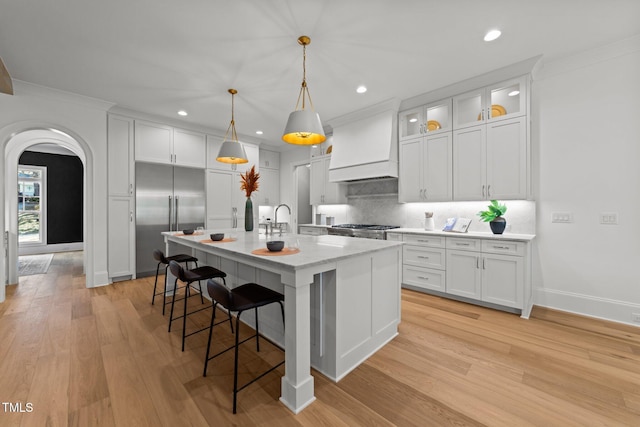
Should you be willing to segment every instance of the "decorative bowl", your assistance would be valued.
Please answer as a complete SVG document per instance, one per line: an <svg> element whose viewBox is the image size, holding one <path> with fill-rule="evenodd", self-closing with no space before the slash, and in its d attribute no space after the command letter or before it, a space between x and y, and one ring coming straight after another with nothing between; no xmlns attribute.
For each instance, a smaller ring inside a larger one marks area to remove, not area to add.
<svg viewBox="0 0 640 427"><path fill-rule="evenodd" d="M224 233L213 233L215 234L210 234L210 237L212 241L219 241L224 239Z"/></svg>
<svg viewBox="0 0 640 427"><path fill-rule="evenodd" d="M284 247L284 241L269 241L265 244L267 245L267 249L272 252L277 252L281 251Z"/></svg>
<svg viewBox="0 0 640 427"><path fill-rule="evenodd" d="M183 232L184 235L192 235L194 233L194 229L184 229Z"/></svg>

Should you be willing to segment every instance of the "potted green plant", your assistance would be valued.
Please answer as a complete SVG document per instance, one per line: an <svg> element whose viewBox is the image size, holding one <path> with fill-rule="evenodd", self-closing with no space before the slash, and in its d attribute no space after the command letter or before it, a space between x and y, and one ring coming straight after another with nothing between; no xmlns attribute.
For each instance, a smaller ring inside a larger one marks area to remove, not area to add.
<svg viewBox="0 0 640 427"><path fill-rule="evenodd" d="M481 211L477 213L481 220L485 222L489 222L490 228L494 234L501 234L504 232L506 225L506 219L501 216L506 213L507 209L506 205L500 203L496 200L492 200L488 206L488 210Z"/></svg>

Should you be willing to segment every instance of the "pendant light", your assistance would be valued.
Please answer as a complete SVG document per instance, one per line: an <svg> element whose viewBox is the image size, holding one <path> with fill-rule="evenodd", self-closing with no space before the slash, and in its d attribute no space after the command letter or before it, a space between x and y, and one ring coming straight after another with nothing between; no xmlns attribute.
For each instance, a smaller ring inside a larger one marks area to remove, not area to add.
<svg viewBox="0 0 640 427"><path fill-rule="evenodd" d="M248 159L244 148L238 140L235 126L234 115L234 95L237 94L237 90L233 89L229 89L228 91L232 96L232 110L231 121L224 138L223 142L216 159L218 162L232 164L237 164L248 163ZM227 140L227 136L229 136L230 140Z"/></svg>
<svg viewBox="0 0 640 427"><path fill-rule="evenodd" d="M308 36L299 36L298 43L303 46L303 79L295 111L290 114L284 133L282 140L290 144L303 145L312 145L324 142L326 139L318 113L313 110L313 106L306 81L306 47L311 41ZM306 99L308 98L310 109L306 109Z"/></svg>

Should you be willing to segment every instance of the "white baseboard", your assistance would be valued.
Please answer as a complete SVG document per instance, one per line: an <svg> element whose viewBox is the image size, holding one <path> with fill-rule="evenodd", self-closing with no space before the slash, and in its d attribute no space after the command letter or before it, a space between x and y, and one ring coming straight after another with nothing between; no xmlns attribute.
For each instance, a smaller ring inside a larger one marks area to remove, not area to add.
<svg viewBox="0 0 640 427"><path fill-rule="evenodd" d="M87 287L96 287L105 286L110 284L111 282L109 278L108 271L98 271L93 274L94 280L92 285L90 286L87 283Z"/></svg>
<svg viewBox="0 0 640 427"><path fill-rule="evenodd" d="M84 249L84 242L75 242L71 243L54 244L44 245L19 245L19 255L28 255L41 254L63 252L76 251L80 251Z"/></svg>
<svg viewBox="0 0 640 427"><path fill-rule="evenodd" d="M591 296L549 289L539 288L534 288L534 305L560 310L590 317L622 323L640 327L640 323L634 323L632 320L632 314L640 314L640 304L629 303L623 301L601 298Z"/></svg>

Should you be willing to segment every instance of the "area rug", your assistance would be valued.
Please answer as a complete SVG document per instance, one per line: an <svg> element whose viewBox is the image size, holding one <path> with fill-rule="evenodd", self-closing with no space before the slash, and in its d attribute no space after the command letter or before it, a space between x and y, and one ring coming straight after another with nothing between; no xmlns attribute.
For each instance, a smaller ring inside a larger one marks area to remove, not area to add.
<svg viewBox="0 0 640 427"><path fill-rule="evenodd" d="M47 272L53 257L53 254L40 254L38 255L19 256L18 276L23 276L39 274L46 274Z"/></svg>

